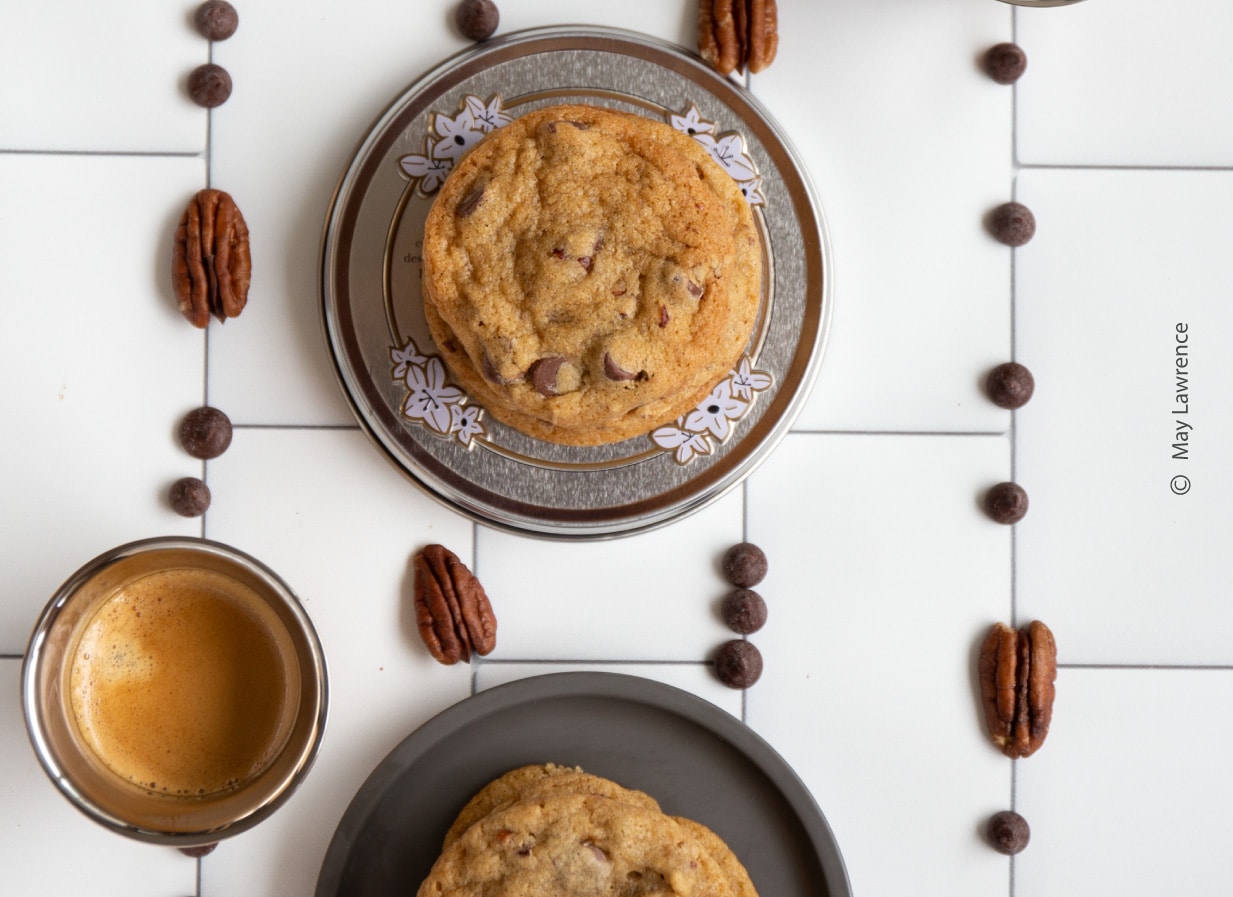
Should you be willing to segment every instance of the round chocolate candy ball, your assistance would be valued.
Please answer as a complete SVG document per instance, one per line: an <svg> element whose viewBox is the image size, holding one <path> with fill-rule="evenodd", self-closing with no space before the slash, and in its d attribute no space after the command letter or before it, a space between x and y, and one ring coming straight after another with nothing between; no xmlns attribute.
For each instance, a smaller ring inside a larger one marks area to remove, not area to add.
<svg viewBox="0 0 1233 897"><path fill-rule="evenodd" d="M1019 522L1027 514L1029 503L1027 493L1021 486L1012 482L1002 482L992 487L987 493L985 499L985 509L991 519L1000 524L1013 524Z"/></svg>
<svg viewBox="0 0 1233 897"><path fill-rule="evenodd" d="M169 501L172 508L177 514L186 517L199 517L207 511L211 502L211 493L207 485L201 479L194 477L184 477L174 482L169 491Z"/></svg>
<svg viewBox="0 0 1233 897"><path fill-rule="evenodd" d="M767 608L764 599L756 592L750 589L739 588L730 592L724 599L721 606L721 615L724 622L731 630L743 635L751 634L761 629L767 620Z"/></svg>
<svg viewBox="0 0 1233 897"><path fill-rule="evenodd" d="M208 0L198 7L194 16L194 23L200 35L208 40L217 41L225 40L234 34L238 26L238 13L232 4L223 0Z"/></svg>
<svg viewBox="0 0 1233 897"><path fill-rule="evenodd" d="M995 239L1009 247L1021 247L1032 239L1036 230L1036 221L1030 209L1021 203L1012 201L1003 204L994 209L990 217L990 230Z"/></svg>
<svg viewBox="0 0 1233 897"><path fill-rule="evenodd" d="M998 406L1007 409L1018 409L1030 400L1034 392L1034 378L1029 369L1018 362L1006 362L995 367L989 372L986 382L986 391L991 401Z"/></svg>
<svg viewBox="0 0 1233 897"><path fill-rule="evenodd" d="M1007 810L996 813L990 818L987 828L987 837L992 847L999 852L1008 855L1018 854L1027 847L1030 840L1030 828L1024 817L1014 811Z"/></svg>
<svg viewBox="0 0 1233 897"><path fill-rule="evenodd" d="M180 424L179 435L181 445L187 453L196 458L206 460L215 458L224 453L232 441L232 425L227 415L220 410L209 406L203 406L188 413Z"/></svg>
<svg viewBox="0 0 1233 897"><path fill-rule="evenodd" d="M764 552L756 545L747 541L733 545L725 552L722 562L723 573L729 582L738 587L750 588L758 584L767 575L768 563Z"/></svg>
<svg viewBox="0 0 1233 897"><path fill-rule="evenodd" d="M467 38L474 41L484 41L496 32L499 22L499 11L493 0L463 0L457 9L456 22L461 33Z"/></svg>
<svg viewBox="0 0 1233 897"><path fill-rule="evenodd" d="M199 106L212 109L221 105L230 97L232 90L232 80L226 69L214 63L207 63L196 68L190 73L188 81L188 93L191 100Z"/></svg>
<svg viewBox="0 0 1233 897"><path fill-rule="evenodd" d="M1027 65L1027 59L1025 51L1018 45L1012 42L1004 42L992 46L986 53L984 59L984 68L987 75L997 83L1006 85L1013 84L1023 75Z"/></svg>
<svg viewBox="0 0 1233 897"><path fill-rule="evenodd" d="M755 645L743 639L734 639L721 644L714 657L714 667L716 675L724 685L737 689L747 688L758 682L763 670L763 661L761 653Z"/></svg>

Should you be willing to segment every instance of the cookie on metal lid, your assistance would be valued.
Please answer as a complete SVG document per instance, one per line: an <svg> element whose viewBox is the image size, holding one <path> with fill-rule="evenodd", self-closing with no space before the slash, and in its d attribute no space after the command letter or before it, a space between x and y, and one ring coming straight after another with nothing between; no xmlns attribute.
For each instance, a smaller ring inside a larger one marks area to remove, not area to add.
<svg viewBox="0 0 1233 897"><path fill-rule="evenodd" d="M533 437L565 445L599 445L642 435L694 408L731 369L748 344L761 300L762 257L752 212L739 187L696 141L659 120L587 105L559 105L538 109L489 134L456 165L436 198L425 225L423 281L425 316L445 363L456 382L497 420Z"/></svg>

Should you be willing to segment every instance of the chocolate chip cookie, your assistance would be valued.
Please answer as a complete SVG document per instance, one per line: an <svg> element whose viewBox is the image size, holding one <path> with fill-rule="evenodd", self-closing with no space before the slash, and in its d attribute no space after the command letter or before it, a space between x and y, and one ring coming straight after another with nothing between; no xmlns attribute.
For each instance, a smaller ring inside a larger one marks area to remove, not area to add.
<svg viewBox="0 0 1233 897"><path fill-rule="evenodd" d="M424 307L429 328L454 379L497 420L534 437L566 445L599 445L642 435L692 409L735 364L749 341L761 298L762 254L751 209L734 181L695 140L663 123L636 115L584 105L558 105L532 111L488 135L460 161L445 182L427 218L423 250Z"/></svg>
<svg viewBox="0 0 1233 897"><path fill-rule="evenodd" d="M658 811L660 806L653 798L643 792L627 789L605 778L588 774L577 768L548 763L524 766L513 770L489 783L463 807L444 839L446 848L473 824L491 813L517 802L565 793L593 794L622 801Z"/></svg>
<svg viewBox="0 0 1233 897"><path fill-rule="evenodd" d="M661 866L636 867L639 857L654 856L656 862L672 867L672 849L687 851L690 864L702 863L702 883L714 889L703 894L758 897L747 871L725 842L707 826L688 818L664 815L654 797L577 768L547 763L516 768L489 783L468 801L445 836L442 857L427 887L462 884L459 891L430 891L431 897L441 894L534 895L541 897L582 894L639 895L694 893L693 872L675 875ZM586 817L586 834L572 839L554 833L556 848L570 853L569 859L556 855L554 862L570 872L546 885L528 858L536 851L545 852L550 837L544 832L577 829L579 815ZM517 858L507 878L494 878L495 855L513 847ZM472 880L456 870L444 871L446 864L463 862L462 853L467 863L488 870ZM510 820L529 818L525 809L505 816L512 808L537 806L530 835ZM658 854L645 844L642 836L662 839ZM607 825L619 831L612 839L595 835ZM470 838L469 853L456 844ZM492 835L494 817L504 820Z"/></svg>
<svg viewBox="0 0 1233 897"><path fill-rule="evenodd" d="M655 894L736 897L735 889L721 867L681 825L658 811L596 795L572 793L516 803L480 819L442 853L418 891L418 897L461 894L489 897L583 897L605 895L620 897Z"/></svg>

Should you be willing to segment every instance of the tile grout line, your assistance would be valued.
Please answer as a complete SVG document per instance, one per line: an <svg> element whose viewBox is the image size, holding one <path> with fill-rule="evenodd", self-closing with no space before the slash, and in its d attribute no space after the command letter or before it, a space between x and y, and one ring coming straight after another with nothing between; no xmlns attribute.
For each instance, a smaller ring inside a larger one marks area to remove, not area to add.
<svg viewBox="0 0 1233 897"><path fill-rule="evenodd" d="M542 664L682 666L707 666L710 662L706 660L679 658L601 658L563 657L544 658L538 657L507 657L503 658L484 658L482 663L493 665L529 665ZM1194 671L1233 672L1233 664L1193 664L1109 663L1058 663L1058 670L1160 671L1190 672ZM22 655L0 655L0 659L20 659Z"/></svg>
<svg viewBox="0 0 1233 897"><path fill-rule="evenodd" d="M210 329L207 323L202 335L203 352L202 367L202 406L210 406ZM213 109L206 109L205 145L204 150L205 176L205 186L208 190L212 185L212 137ZM204 897L204 857L197 857L196 862L196 897ZM200 533L202 538L207 538L207 531L209 512L208 506L206 510L201 516ZM207 488L209 479L208 473L209 465L208 460L201 460L201 477ZM214 40L207 40L207 61L213 63Z"/></svg>
<svg viewBox="0 0 1233 897"><path fill-rule="evenodd" d="M210 364L210 329L208 325L203 329L202 406L209 406L210 400ZM205 189L212 187L212 134L213 110L206 108L206 119L204 153L205 173ZM200 536L207 539L207 531L209 511L207 507L200 520ZM208 488L208 461L203 460L201 464L201 478ZM213 63L214 40L208 40L207 62ZM199 873L198 889L200 893L201 886ZM200 858L198 864L200 869Z"/></svg>
<svg viewBox="0 0 1233 897"><path fill-rule="evenodd" d="M213 109L207 107L206 115L205 153L206 173L206 188L212 187L212 139ZM209 39L207 59L208 63L214 63L214 41Z"/></svg>
<svg viewBox="0 0 1233 897"><path fill-rule="evenodd" d="M1136 664L1132 663L1058 663L1058 669L1081 670L1131 670L1189 671L1218 671L1233 672L1233 664L1187 664L1149 663Z"/></svg>
<svg viewBox="0 0 1233 897"><path fill-rule="evenodd" d="M939 430L935 431L921 430L886 430L836 429L791 429L788 435L839 436L857 436L952 437L1005 437L1007 431L982 430L966 431L956 431Z"/></svg>
<svg viewBox="0 0 1233 897"><path fill-rule="evenodd" d="M361 429L359 424L272 424L250 423L233 423L233 429L260 430L298 430L321 431L357 431Z"/></svg>
<svg viewBox="0 0 1233 897"><path fill-rule="evenodd" d="M1019 162L1019 168L1025 170L1096 171L1121 172L1125 171L1162 172L1233 172L1232 166L1207 165L1123 164L1068 163L1064 162L1046 163L1029 163Z"/></svg>
<svg viewBox="0 0 1233 897"><path fill-rule="evenodd" d="M554 666L559 665L582 666L710 666L709 661L688 659L670 660L659 658L501 658L495 659L485 658L483 664L495 666Z"/></svg>
<svg viewBox="0 0 1233 897"><path fill-rule="evenodd" d="M1009 314L1010 360L1018 361L1017 328L1017 308L1016 273L1017 251L1013 248L1010 253L1009 276ZM1011 198L1015 199L1017 195L1018 163L1018 88L1016 82L1011 89ZM1009 582L1010 614L1012 625L1017 627L1018 607L1017 572L1017 527L1012 525L1010 535L1010 557ZM1010 414L1009 436L1009 470L1011 482L1017 482L1017 410L1012 410ZM1012 811L1017 811L1018 761L1013 758L1010 763L1009 804ZM1007 896L1012 897L1016 895L1016 870L1015 855L1008 857ZM1018 10L1012 6L1010 10L1011 18L1011 40L1017 44L1018 38Z"/></svg>
<svg viewBox="0 0 1233 897"><path fill-rule="evenodd" d="M1010 782L1010 809L1017 812L1017 776L1018 760L1013 758L1010 762L1011 767ZM1016 858L1013 854L1008 857L1008 897L1014 897L1016 890Z"/></svg>
<svg viewBox="0 0 1233 897"><path fill-rule="evenodd" d="M1010 361L1018 361L1017 324L1017 251L1013 248L1010 253L1009 279ZM1011 200L1016 199L1019 167L1018 138L1018 81L1011 85ZM1018 626L1017 554L1018 544L1016 527L1012 526L1010 536L1010 614L1012 625ZM1017 482L1018 465L1017 438L1017 411L1011 410L1008 434L1010 458L1009 463L1010 482ZM1012 6L1010 10L1011 18L1011 40L1017 44L1018 38L1018 10ZM1012 870L1012 896L1013 892L1013 874ZM1012 793L1013 789L1013 773L1012 769Z"/></svg>
<svg viewBox="0 0 1233 897"><path fill-rule="evenodd" d="M5 156L93 157L173 158L191 159L202 157L199 151L148 150L82 150L60 149L0 149L0 157Z"/></svg>

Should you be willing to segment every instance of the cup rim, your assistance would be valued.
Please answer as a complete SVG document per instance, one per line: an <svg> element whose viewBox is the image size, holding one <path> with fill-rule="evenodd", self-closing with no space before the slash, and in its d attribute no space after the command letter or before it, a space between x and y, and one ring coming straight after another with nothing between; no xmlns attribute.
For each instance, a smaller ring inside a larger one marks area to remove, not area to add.
<svg viewBox="0 0 1233 897"><path fill-rule="evenodd" d="M105 828L140 841L179 847L203 846L248 830L282 806L299 787L315 762L326 729L329 701L328 673L324 652L313 622L294 590L270 567L248 553L220 541L191 536L163 536L135 540L107 550L82 565L55 590L34 625L23 656L20 681L23 715L29 741L44 772L74 807ZM309 734L291 771L266 799L236 819L206 829L178 831L163 831L127 821L104 809L81 790L64 768L51 744L39 692L44 655L43 648L54 626L78 589L107 568L127 558L167 551L177 551L208 556L236 566L264 585L263 596L277 597L279 607L289 613L288 629L306 646L310 663L301 673L313 685L316 696L313 718L308 724Z"/></svg>

